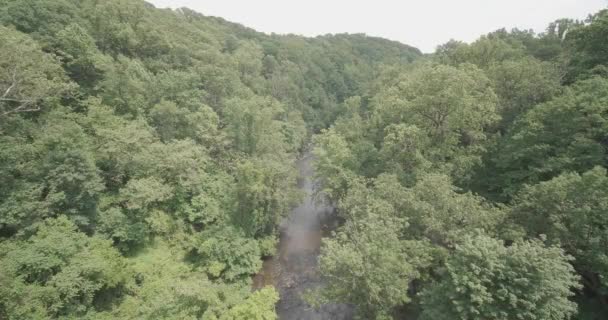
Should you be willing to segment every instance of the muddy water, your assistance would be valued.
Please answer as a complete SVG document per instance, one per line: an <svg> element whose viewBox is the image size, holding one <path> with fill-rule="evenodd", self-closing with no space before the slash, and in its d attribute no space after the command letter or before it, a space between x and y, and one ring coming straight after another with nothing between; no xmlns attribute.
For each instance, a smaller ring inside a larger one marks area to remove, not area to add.
<svg viewBox="0 0 608 320"><path fill-rule="evenodd" d="M317 260L322 238L329 235L329 231L335 227L335 221L332 208L313 199L314 183L313 179L312 158L311 154L306 154L297 162L302 178L299 182L299 187L306 193L303 202L297 207L293 209L290 215L281 224L281 235L277 255L265 261L261 272L254 277L254 288L259 288L269 285L275 286L281 296L277 306L278 319L291 320L305 320L309 319L320 320L353 319L353 308L347 305L337 304L329 304L316 309L311 308L300 296L306 291L323 285L323 281L318 272Z"/></svg>

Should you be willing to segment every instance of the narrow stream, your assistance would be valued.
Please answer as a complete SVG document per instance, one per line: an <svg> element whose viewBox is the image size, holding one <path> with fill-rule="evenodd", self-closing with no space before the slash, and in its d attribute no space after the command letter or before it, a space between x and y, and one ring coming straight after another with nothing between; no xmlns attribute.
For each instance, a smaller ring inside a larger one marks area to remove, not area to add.
<svg viewBox="0 0 608 320"><path fill-rule="evenodd" d="M328 319L336 320L353 318L353 308L343 304L331 304L325 305L318 309L312 309L300 296L307 290L323 285L323 281L319 274L317 261L322 238L329 235L330 231L336 226L332 207L318 203L313 199L314 183L313 179L312 158L311 153L306 153L297 163L302 178L299 182L299 187L306 193L303 201L299 206L293 209L289 217L284 220L280 226L281 234L277 255L264 261L262 270L254 278L254 288L260 288L271 285L277 289L280 295L280 300L277 305L277 312L279 319L290 320L323 320Z"/></svg>

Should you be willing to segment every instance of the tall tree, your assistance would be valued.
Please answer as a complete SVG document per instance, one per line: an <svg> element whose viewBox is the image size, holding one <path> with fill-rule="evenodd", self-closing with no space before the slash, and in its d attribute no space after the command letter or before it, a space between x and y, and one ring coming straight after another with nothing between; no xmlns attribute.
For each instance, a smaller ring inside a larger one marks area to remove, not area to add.
<svg viewBox="0 0 608 320"><path fill-rule="evenodd" d="M531 238L541 235L546 236L548 241L562 246L569 254L573 255L576 259L573 263L582 277L584 284L591 290L597 293L604 301L608 287L607 279L608 275L608 233L606 229L608 225L608 178L605 167L597 167L580 175L576 173L565 173L549 181L526 187L516 198L511 218L525 228Z"/></svg>
<svg viewBox="0 0 608 320"><path fill-rule="evenodd" d="M573 268L568 262L572 259L557 247L548 247L538 241L515 243L507 247L503 242L487 236L480 235L466 238L446 261L445 268L440 280L424 292L422 300L423 307L422 320L464 319L505 319L544 320L569 319L576 314L577 308L575 303L569 299L573 296L572 289L579 287Z"/></svg>
<svg viewBox="0 0 608 320"><path fill-rule="evenodd" d="M567 89L565 93L548 102L537 106L525 114L520 119L494 150L483 177L485 189L508 198L516 193L524 183L533 184L550 179L565 171L585 172L597 165L606 165L606 147L605 143L608 132L608 123L606 113L608 97L608 80L598 77L579 82Z"/></svg>
<svg viewBox="0 0 608 320"><path fill-rule="evenodd" d="M4 53L0 56L0 121L5 117L14 113L38 111L64 96L73 85L69 83L56 57L48 53L43 52L37 43L28 36L8 27L0 26L0 52Z"/></svg>

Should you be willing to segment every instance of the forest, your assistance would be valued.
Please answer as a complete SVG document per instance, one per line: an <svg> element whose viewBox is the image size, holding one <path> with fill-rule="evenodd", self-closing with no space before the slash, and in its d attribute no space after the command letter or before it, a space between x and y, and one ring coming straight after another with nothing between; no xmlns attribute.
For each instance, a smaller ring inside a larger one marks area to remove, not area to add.
<svg viewBox="0 0 608 320"><path fill-rule="evenodd" d="M263 260L276 254L281 222L302 199L296 160L312 149L317 197L333 205L340 224L322 243L317 266L326 284L305 294L311 309L334 301L354 306L356 319L483 320L601 320L608 312L608 9L593 13L585 20L559 19L538 34L530 30L497 30L469 43L451 40L427 55L406 44L360 34L339 34L314 37L268 34L188 9L159 9L141 0L0 0L0 319L193 319L216 320L275 319L279 292L271 286L252 291L252 278L262 267Z"/></svg>

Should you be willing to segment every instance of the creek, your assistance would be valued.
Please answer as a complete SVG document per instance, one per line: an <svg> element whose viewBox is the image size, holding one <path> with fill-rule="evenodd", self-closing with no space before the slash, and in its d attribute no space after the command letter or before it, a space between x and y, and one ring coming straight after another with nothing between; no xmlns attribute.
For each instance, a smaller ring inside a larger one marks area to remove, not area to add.
<svg viewBox="0 0 608 320"><path fill-rule="evenodd" d="M313 156L308 151L297 161L297 166L300 171L299 187L305 194L300 205L294 208L288 217L283 220L280 226L280 238L276 255L264 261L262 269L253 279L253 288L257 289L270 285L275 287L281 296L276 308L280 320L345 320L353 318L354 307L343 304L326 304L317 309L312 308L302 299L302 294L309 290L323 286L324 282L318 271L318 260L322 238L330 235L332 230L336 228L337 221L332 207L319 201L315 201L314 194L315 185L312 164Z"/></svg>

